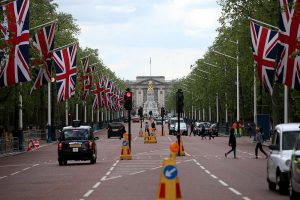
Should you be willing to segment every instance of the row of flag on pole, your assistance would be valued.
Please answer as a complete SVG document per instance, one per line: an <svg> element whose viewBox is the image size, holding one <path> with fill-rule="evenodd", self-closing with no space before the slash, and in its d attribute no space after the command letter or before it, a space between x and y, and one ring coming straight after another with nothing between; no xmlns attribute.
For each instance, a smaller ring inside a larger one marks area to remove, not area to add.
<svg viewBox="0 0 300 200"><path fill-rule="evenodd" d="M281 9L281 14L279 18L279 28L271 29L267 28L252 20L250 20L250 27L254 60L257 65L257 70L258 76L265 90L271 95L273 94L273 86L274 74L276 82L286 85L289 88L300 90L300 56L296 54L299 53L300 41L297 40L300 38L300 0L279 0Z"/></svg>
<svg viewBox="0 0 300 200"><path fill-rule="evenodd" d="M0 87L8 86L23 82L33 81L33 85L31 93L35 90L40 88L51 81L51 67L54 60L54 66L56 74L57 102L65 101L72 97L75 93L77 73L76 57L77 47L76 43L69 44L54 50L54 38L57 26L57 21L53 21L34 28L34 34L30 34L29 27L29 0L15 0L7 3L2 1L3 5L1 6L4 16L4 20L0 24L0 28L3 40L5 44L5 48L1 47L0 52ZM98 77L98 81L94 83L96 89L92 90L93 82L93 75L97 70L96 64L89 66L89 55L81 59L83 66L83 75L81 75L79 81L82 82L81 98L84 102L91 91L95 95L94 104L94 109L103 107L117 111L121 109L122 94L120 88L111 80L105 75ZM37 55L29 59L30 39L32 42L31 48L37 52ZM30 71L34 72L31 75Z"/></svg>

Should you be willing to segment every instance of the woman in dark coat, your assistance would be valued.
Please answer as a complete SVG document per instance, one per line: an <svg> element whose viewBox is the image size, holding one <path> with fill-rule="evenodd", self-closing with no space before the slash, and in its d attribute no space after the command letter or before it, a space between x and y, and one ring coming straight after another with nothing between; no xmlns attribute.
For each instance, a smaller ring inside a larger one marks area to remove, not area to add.
<svg viewBox="0 0 300 200"><path fill-rule="evenodd" d="M229 145L230 147L231 145L232 149L226 153L225 152L225 157L227 157L227 155L233 151L234 153L234 157L236 160L236 138L234 132L234 128L231 128L230 130Z"/></svg>

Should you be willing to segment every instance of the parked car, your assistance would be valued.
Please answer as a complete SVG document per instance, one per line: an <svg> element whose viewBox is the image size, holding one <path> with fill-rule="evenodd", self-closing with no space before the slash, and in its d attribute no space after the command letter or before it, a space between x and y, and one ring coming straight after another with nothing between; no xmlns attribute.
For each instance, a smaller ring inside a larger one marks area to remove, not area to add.
<svg viewBox="0 0 300 200"><path fill-rule="evenodd" d="M196 122L195 125L195 130L193 130L197 133L196 134L200 136L201 134L202 127L204 127L205 131L205 135L208 135L210 130L210 126L211 126L209 122Z"/></svg>
<svg viewBox="0 0 300 200"><path fill-rule="evenodd" d="M155 121L156 125L162 125L162 118L161 117L157 117L156 119L155 117Z"/></svg>
<svg viewBox="0 0 300 200"><path fill-rule="evenodd" d="M186 135L187 137L188 133L188 129L187 126L185 122L180 122L180 130L182 134L182 135ZM175 123L175 129L177 133L178 131L178 123Z"/></svg>
<svg viewBox="0 0 300 200"><path fill-rule="evenodd" d="M216 123L213 124L212 123L208 129L208 132L212 134L213 135L218 136L218 124Z"/></svg>
<svg viewBox="0 0 300 200"><path fill-rule="evenodd" d="M290 199L292 200L296 200L300 199L300 138L299 136L296 142L292 153L290 165L290 173L289 175L290 185L289 189L290 189L289 195L290 193Z"/></svg>
<svg viewBox="0 0 300 200"><path fill-rule="evenodd" d="M175 124L178 123L178 118L176 117L174 118L170 118L169 121L168 125L169 131L169 135L171 135L175 133ZM183 118L180 118L180 122L184 122Z"/></svg>
<svg viewBox="0 0 300 200"><path fill-rule="evenodd" d="M90 160L91 165L92 164L96 163L97 155L97 148L95 140L99 139L98 137L94 137L93 133L93 129L89 126L81 126L78 121L74 122L72 126L68 126L63 128L58 139L59 140L58 145L58 159L59 165L67 165L67 160Z"/></svg>
<svg viewBox="0 0 300 200"><path fill-rule="evenodd" d="M140 121L140 117L138 116L133 116L132 118L132 122L135 123L139 123Z"/></svg>
<svg viewBox="0 0 300 200"><path fill-rule="evenodd" d="M123 135L126 131L125 132L125 127L122 123L118 122L111 122L113 123L109 123L108 126L107 136L108 138L113 137L119 137L120 139L124 136Z"/></svg>
<svg viewBox="0 0 300 200"><path fill-rule="evenodd" d="M277 185L281 194L287 193L289 186L289 181L290 165L291 157L295 143L297 139L300 135L300 123L288 123L286 124L280 124L275 127L273 136L272 137L271 145L269 147L271 151L267 163L267 179L268 185L270 190L276 190Z"/></svg>

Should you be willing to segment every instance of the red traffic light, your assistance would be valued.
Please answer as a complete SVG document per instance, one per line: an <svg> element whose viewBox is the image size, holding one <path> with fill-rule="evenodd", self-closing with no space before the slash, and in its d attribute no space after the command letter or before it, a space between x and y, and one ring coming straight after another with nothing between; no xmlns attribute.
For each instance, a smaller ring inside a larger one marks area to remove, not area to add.
<svg viewBox="0 0 300 200"><path fill-rule="evenodd" d="M131 92L126 92L126 97L131 97Z"/></svg>

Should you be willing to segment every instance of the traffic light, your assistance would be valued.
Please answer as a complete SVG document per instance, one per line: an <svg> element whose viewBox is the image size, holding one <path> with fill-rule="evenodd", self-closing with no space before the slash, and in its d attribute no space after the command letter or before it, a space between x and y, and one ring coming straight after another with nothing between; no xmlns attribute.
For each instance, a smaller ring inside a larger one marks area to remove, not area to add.
<svg viewBox="0 0 300 200"><path fill-rule="evenodd" d="M176 107L177 113L183 113L184 99L183 93L181 89L178 89L177 93L176 91Z"/></svg>
<svg viewBox="0 0 300 200"><path fill-rule="evenodd" d="M138 110L138 114L141 118L143 115L143 108L141 106Z"/></svg>
<svg viewBox="0 0 300 200"><path fill-rule="evenodd" d="M161 107L161 117L163 118L165 114L165 110L164 107Z"/></svg>
<svg viewBox="0 0 300 200"><path fill-rule="evenodd" d="M127 110L132 110L132 91L131 93L129 89L128 88L124 95L124 108Z"/></svg>
<svg viewBox="0 0 300 200"><path fill-rule="evenodd" d="M152 116L153 112L152 114L152 111L149 111L149 115Z"/></svg>

